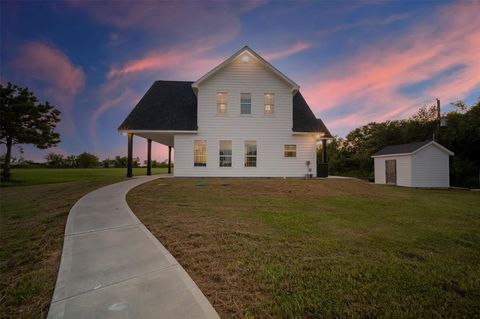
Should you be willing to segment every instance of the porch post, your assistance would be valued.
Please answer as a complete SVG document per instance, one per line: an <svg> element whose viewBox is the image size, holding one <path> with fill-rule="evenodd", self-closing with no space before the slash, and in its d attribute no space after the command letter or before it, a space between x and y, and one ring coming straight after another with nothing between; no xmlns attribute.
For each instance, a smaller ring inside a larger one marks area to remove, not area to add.
<svg viewBox="0 0 480 319"><path fill-rule="evenodd" d="M327 150L326 147L327 149L326 141L327 143L326 139L322 139L322 163L327 163Z"/></svg>
<svg viewBox="0 0 480 319"><path fill-rule="evenodd" d="M151 175L151 144L152 140L151 139L147 139L147 175Z"/></svg>
<svg viewBox="0 0 480 319"><path fill-rule="evenodd" d="M168 148L168 174L171 174L171 151L172 147L170 145Z"/></svg>
<svg viewBox="0 0 480 319"><path fill-rule="evenodd" d="M127 177L132 177L133 175L132 171L133 161L133 133L128 133L128 152L127 171Z"/></svg>

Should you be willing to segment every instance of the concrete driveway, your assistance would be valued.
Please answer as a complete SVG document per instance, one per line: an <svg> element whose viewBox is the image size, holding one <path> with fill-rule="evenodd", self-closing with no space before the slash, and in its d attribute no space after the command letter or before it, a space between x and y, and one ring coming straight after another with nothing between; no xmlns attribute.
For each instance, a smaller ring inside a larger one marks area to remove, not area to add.
<svg viewBox="0 0 480 319"><path fill-rule="evenodd" d="M48 318L219 318L217 313L193 281L175 259L135 216L126 203L125 196L130 189L143 183L158 178L168 178L168 176L138 177L101 188L88 194L82 198L72 207L67 221L64 244L60 268Z"/></svg>

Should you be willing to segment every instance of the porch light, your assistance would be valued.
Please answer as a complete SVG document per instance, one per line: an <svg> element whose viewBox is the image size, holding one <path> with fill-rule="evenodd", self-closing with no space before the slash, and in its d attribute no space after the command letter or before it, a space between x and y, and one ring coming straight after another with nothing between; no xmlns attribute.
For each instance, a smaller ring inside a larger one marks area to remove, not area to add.
<svg viewBox="0 0 480 319"><path fill-rule="evenodd" d="M317 141L321 139L325 134L326 133L320 132L322 133L317 133L315 136L315 137Z"/></svg>
<svg viewBox="0 0 480 319"><path fill-rule="evenodd" d="M127 132L123 131L121 134L124 136L127 136Z"/></svg>

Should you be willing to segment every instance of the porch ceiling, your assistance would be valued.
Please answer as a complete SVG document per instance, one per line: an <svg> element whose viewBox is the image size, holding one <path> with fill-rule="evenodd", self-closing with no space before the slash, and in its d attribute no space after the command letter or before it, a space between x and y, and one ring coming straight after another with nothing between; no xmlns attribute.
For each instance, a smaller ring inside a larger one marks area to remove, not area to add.
<svg viewBox="0 0 480 319"><path fill-rule="evenodd" d="M139 133L135 133L135 135L142 137L146 139L150 139L155 142L163 144L167 146L169 146L173 147L174 145L174 133L158 132L143 132Z"/></svg>

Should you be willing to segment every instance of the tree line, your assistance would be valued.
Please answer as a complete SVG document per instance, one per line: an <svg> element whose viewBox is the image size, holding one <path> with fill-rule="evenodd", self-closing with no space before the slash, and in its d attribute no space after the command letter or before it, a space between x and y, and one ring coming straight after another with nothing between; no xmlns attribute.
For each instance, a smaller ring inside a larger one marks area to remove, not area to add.
<svg viewBox="0 0 480 319"><path fill-rule="evenodd" d="M435 139L439 143L454 152L456 156L450 157L450 182L452 186L473 187L479 187L480 161L480 99L470 106L460 101L453 103L454 109L442 115L442 120L447 121L445 126L439 125L436 106L424 106L409 119L388 121L379 123L373 122L353 130L343 138L337 136L327 145L327 153L329 160L329 174L334 175L353 176L373 180L373 171L374 167L371 155L389 145L402 144Z"/></svg>
<svg viewBox="0 0 480 319"><path fill-rule="evenodd" d="M84 152L78 155L70 155L66 156L62 154L54 153L50 153L45 156L45 162L41 163L26 160L20 157L19 159L11 158L11 167L14 168L90 168L127 168L128 158L125 156L117 156L112 159L108 158L101 161L96 155L86 152ZM168 160L160 162L161 161L152 160L152 168L168 168ZM135 156L132 163L134 168L137 168L142 166L140 159ZM143 161L143 166L147 166L147 161Z"/></svg>

